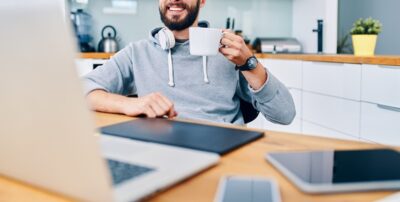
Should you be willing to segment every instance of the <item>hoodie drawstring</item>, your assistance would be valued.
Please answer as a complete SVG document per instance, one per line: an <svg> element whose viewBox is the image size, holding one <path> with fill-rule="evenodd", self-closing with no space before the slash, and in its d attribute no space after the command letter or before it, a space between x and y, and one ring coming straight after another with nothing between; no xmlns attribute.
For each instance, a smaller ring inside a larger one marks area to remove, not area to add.
<svg viewBox="0 0 400 202"><path fill-rule="evenodd" d="M173 68L172 56L171 49L169 49L168 56L168 66L169 80L168 84L170 87L174 87L175 85L174 81ZM202 56L203 66L203 76L204 82L208 84L209 83L207 69L207 56Z"/></svg>
<svg viewBox="0 0 400 202"><path fill-rule="evenodd" d="M168 58L168 63L169 77L169 81L168 85L171 87L174 87L175 83L174 82L173 67L172 62L172 58L171 49L169 49Z"/></svg>
<svg viewBox="0 0 400 202"><path fill-rule="evenodd" d="M209 83L207 71L207 56L202 56L203 58L203 70L204 82L208 84Z"/></svg>

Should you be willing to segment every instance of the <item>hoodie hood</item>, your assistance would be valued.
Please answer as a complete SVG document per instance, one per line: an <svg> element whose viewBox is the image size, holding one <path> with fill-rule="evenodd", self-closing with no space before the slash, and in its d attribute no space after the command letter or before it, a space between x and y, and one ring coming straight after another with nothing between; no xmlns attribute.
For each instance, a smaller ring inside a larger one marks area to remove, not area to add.
<svg viewBox="0 0 400 202"><path fill-rule="evenodd" d="M151 31L150 32L149 38L151 42L152 42L160 47L160 44L158 38L158 33L162 28L163 27L159 27L157 28L156 28Z"/></svg>

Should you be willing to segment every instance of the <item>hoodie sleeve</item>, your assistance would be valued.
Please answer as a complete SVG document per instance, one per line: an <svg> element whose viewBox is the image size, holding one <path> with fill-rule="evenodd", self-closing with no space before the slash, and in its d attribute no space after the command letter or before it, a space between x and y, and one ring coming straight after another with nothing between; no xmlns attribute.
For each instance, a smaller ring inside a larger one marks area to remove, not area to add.
<svg viewBox="0 0 400 202"><path fill-rule="evenodd" d="M252 103L254 107L264 115L270 122L286 125L290 124L293 120L296 114L295 106L291 95L287 88L274 76L267 70L268 75L268 79L260 89L256 90L252 89L243 75L240 72L239 75L238 96L247 101Z"/></svg>
<svg viewBox="0 0 400 202"><path fill-rule="evenodd" d="M125 95L131 94L135 93L134 79L132 67L132 50L131 46L127 46L116 54L109 60L103 65L98 67L85 76L84 76L83 80L85 89L85 95L86 95L95 90L100 89L110 93Z"/></svg>

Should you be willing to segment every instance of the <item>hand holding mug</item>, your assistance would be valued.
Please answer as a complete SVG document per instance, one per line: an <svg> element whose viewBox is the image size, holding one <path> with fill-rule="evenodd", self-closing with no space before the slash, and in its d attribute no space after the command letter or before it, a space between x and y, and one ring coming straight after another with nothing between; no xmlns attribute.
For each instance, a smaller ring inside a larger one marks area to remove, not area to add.
<svg viewBox="0 0 400 202"><path fill-rule="evenodd" d="M225 29L227 30L223 30L223 35L221 41L221 45L223 46L219 48L219 51L229 60L238 66L241 66L245 64L248 58L249 58L253 55L252 51L248 48L244 41L242 37L235 34L230 30Z"/></svg>

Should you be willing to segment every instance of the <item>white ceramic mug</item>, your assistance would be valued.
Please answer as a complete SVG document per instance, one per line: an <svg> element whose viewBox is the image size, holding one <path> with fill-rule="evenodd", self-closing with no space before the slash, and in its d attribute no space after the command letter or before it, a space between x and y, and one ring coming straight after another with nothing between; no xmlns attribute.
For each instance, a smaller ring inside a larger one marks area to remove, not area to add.
<svg viewBox="0 0 400 202"><path fill-rule="evenodd" d="M222 30L220 29L208 28L194 27L190 27L189 30L190 55L208 56L218 54L220 45L220 41L223 35Z"/></svg>

